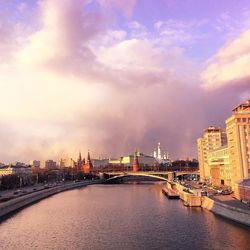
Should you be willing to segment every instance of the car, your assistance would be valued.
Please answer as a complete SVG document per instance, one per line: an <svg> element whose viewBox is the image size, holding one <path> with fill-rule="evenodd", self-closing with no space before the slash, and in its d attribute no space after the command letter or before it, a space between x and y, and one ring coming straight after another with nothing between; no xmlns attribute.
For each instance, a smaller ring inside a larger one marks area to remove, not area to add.
<svg viewBox="0 0 250 250"><path fill-rule="evenodd" d="M201 196L207 196L208 193L206 192L208 191L202 190L201 192Z"/></svg>
<svg viewBox="0 0 250 250"><path fill-rule="evenodd" d="M221 194L224 195L229 195L233 193L231 190L223 190Z"/></svg>

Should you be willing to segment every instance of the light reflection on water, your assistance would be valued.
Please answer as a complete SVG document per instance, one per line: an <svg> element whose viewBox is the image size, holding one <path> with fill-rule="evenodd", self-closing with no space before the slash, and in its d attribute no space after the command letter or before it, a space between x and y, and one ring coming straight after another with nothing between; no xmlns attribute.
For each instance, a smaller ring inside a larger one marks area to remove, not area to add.
<svg viewBox="0 0 250 250"><path fill-rule="evenodd" d="M228 221L214 215L208 211L199 208L195 209L184 207L181 201L169 200L161 193L162 185L95 185L58 194L24 209L0 224L0 249L250 249L250 233L249 228Z"/></svg>

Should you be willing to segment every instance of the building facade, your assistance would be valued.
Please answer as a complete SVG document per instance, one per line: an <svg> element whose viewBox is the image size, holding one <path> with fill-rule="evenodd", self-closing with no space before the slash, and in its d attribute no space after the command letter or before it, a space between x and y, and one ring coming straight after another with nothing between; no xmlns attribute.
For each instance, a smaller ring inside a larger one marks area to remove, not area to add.
<svg viewBox="0 0 250 250"><path fill-rule="evenodd" d="M9 175L19 174L22 175L30 175L32 174L32 170L30 166L19 166L7 165L9 166L4 166L0 168L0 176Z"/></svg>
<svg viewBox="0 0 250 250"><path fill-rule="evenodd" d="M225 185L230 186L231 184L231 174L229 161L228 146L224 146L213 150L208 153L208 164L210 168L210 179L213 185L219 186L221 185Z"/></svg>
<svg viewBox="0 0 250 250"><path fill-rule="evenodd" d="M202 181L209 180L210 178L210 167L208 163L208 154L213 150L221 147L227 144L227 140L226 133L219 127L218 127L211 126L206 129L205 128L203 132L203 136L204 137L198 138L197 142L198 152L198 156L200 173L200 177Z"/></svg>
<svg viewBox="0 0 250 250"><path fill-rule="evenodd" d="M46 160L45 163L45 168L48 170L56 169L57 167L57 165L55 161L51 160Z"/></svg>
<svg viewBox="0 0 250 250"><path fill-rule="evenodd" d="M226 128L228 140L228 150L231 169L232 175L232 182L236 182L242 179L250 177L250 99L248 101L239 105L233 109L233 114L226 121Z"/></svg>
<svg viewBox="0 0 250 250"><path fill-rule="evenodd" d="M34 168L40 168L41 164L42 163L38 160L32 160L31 162L30 160L30 165Z"/></svg>
<svg viewBox="0 0 250 250"><path fill-rule="evenodd" d="M201 180L210 180L215 185L219 185L224 184L232 187L236 192L239 187L242 189L242 185L250 178L250 100L249 100L239 105L233 109L233 114L225 121L226 125L226 138L221 129L211 127L204 131L203 137L198 139L197 142L199 162ZM237 193L243 193L242 191ZM226 141L227 145L225 146Z"/></svg>

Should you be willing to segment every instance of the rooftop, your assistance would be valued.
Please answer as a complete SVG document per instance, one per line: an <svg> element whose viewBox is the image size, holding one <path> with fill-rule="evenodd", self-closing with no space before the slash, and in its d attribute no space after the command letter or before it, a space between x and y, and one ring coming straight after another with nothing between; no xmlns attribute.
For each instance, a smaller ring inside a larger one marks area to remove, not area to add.
<svg viewBox="0 0 250 250"><path fill-rule="evenodd" d="M235 107L233 110L234 113L240 113L245 111L249 111L250 113L250 99L245 102Z"/></svg>
<svg viewBox="0 0 250 250"><path fill-rule="evenodd" d="M210 126L202 131L205 133L216 132L221 132L222 130L220 127Z"/></svg>

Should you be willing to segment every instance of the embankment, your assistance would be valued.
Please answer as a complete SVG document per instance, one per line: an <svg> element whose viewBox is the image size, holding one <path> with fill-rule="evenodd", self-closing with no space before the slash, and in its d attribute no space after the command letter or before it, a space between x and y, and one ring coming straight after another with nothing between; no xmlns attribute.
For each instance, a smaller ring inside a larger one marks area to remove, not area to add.
<svg viewBox="0 0 250 250"><path fill-rule="evenodd" d="M235 207L225 204L224 203L215 201L208 197L203 197L202 200L202 208L203 208L207 209L216 214L224 217L229 219L240 223L245 225L250 226L250 208L249 210Z"/></svg>
<svg viewBox="0 0 250 250"><path fill-rule="evenodd" d="M20 197L15 198L0 204L0 219L5 216L28 205L55 194L68 190L83 187L92 184L96 184L100 182L99 180L95 181L85 181L74 183L69 183L45 189L35 192L30 193Z"/></svg>

